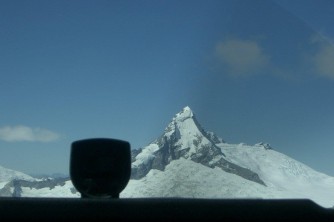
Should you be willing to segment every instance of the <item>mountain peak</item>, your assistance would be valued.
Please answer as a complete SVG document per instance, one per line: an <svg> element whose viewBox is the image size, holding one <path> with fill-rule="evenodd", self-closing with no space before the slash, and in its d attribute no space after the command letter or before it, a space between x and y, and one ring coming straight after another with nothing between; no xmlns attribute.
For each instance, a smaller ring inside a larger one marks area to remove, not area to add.
<svg viewBox="0 0 334 222"><path fill-rule="evenodd" d="M223 143L223 140L219 138L213 133L208 132L203 129L198 122L190 107L186 106L181 112L177 113L173 119L166 128L163 135L143 149L139 153L137 152L132 161L132 179L139 179L146 175L151 169L164 170L167 165L172 161L182 158L187 159L211 168L217 167L227 172L238 175L244 178L260 184L265 185L258 175L250 170L239 166L224 159L225 155L217 145Z"/></svg>
<svg viewBox="0 0 334 222"><path fill-rule="evenodd" d="M189 106L185 106L187 107L184 107L182 111L176 114L174 118L172 119L175 121L181 121L181 122L189 118L192 118L194 116L193 112Z"/></svg>

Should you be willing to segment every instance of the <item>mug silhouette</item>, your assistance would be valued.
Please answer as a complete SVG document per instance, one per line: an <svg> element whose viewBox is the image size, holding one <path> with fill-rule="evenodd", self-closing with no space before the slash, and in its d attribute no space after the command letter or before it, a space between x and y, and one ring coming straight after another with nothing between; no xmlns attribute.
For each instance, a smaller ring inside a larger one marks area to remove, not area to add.
<svg viewBox="0 0 334 222"><path fill-rule="evenodd" d="M130 145L127 141L105 138L94 138L90 139L87 139L75 141L71 144L70 167L70 175L73 185L81 194L81 198L119 198L119 194L126 186L130 178L131 172L131 160Z"/></svg>

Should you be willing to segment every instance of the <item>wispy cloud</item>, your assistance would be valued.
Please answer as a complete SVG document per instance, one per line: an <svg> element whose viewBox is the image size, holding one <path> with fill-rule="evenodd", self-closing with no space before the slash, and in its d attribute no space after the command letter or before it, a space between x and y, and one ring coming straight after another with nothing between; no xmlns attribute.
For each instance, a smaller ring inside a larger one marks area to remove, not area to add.
<svg viewBox="0 0 334 222"><path fill-rule="evenodd" d="M312 60L314 64L316 71L318 74L323 76L334 80L334 45L332 41L327 37L322 35L318 35L312 38L312 42L318 45L318 49L314 55Z"/></svg>
<svg viewBox="0 0 334 222"><path fill-rule="evenodd" d="M37 128L33 128L25 126L6 126L1 128L0 129L0 140L11 142L25 141L34 142L49 142L57 140L60 136L56 133L46 129Z"/></svg>
<svg viewBox="0 0 334 222"><path fill-rule="evenodd" d="M255 41L234 39L230 39L217 43L215 50L219 60L228 67L230 74L238 76L250 75L260 71L268 65L270 61L270 57L264 53L262 49L259 44Z"/></svg>

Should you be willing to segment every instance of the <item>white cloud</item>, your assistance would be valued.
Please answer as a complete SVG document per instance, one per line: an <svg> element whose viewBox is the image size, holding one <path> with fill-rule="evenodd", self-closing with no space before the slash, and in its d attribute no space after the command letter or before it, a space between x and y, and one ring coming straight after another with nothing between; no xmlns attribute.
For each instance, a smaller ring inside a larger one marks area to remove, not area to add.
<svg viewBox="0 0 334 222"><path fill-rule="evenodd" d="M325 44L327 45L322 45L315 55L314 57L314 61L317 72L321 75L329 78L334 79L334 46L330 44Z"/></svg>
<svg viewBox="0 0 334 222"><path fill-rule="evenodd" d="M0 128L0 140L6 141L9 142L26 141L35 142L50 142L58 139L59 138L58 134L48 130L39 128L33 128L25 126L8 126Z"/></svg>
<svg viewBox="0 0 334 222"><path fill-rule="evenodd" d="M311 43L316 45L316 50L311 57L311 63L315 69L316 73L319 75L329 78L334 79L334 42L331 38L326 35L322 33L317 33L317 34L311 37Z"/></svg>
<svg viewBox="0 0 334 222"><path fill-rule="evenodd" d="M270 60L269 56L264 54L262 49L257 42L253 41L232 39L218 43L216 46L216 53L221 62L228 66L229 70L232 75L237 75L237 76L253 74L260 71L268 65Z"/></svg>

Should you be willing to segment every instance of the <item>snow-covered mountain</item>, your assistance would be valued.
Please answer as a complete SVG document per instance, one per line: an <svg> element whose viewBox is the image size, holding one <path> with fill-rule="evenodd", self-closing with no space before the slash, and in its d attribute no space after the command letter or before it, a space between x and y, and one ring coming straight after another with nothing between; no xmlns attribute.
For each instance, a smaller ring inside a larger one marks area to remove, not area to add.
<svg viewBox="0 0 334 222"><path fill-rule="evenodd" d="M57 198L62 197L72 197L76 198L80 197L80 193L75 189L70 179L68 178L56 178L52 179L45 179L37 182L27 183L24 181L16 181L16 183L14 186L16 193L14 191L14 196L25 197L53 197Z"/></svg>
<svg viewBox="0 0 334 222"><path fill-rule="evenodd" d="M195 162L211 168L217 167L227 172L235 174L249 180L265 185L264 183L255 172L247 168L238 165L226 160L225 156L220 147L216 146L216 143L223 143L223 140L211 132L207 132L201 127L193 113L189 107L186 107L174 117L165 130L163 135L159 138L143 149L139 151L133 159L132 166L132 179L139 179L145 176L151 169L164 170L166 166L172 161L181 158L181 157Z"/></svg>
<svg viewBox="0 0 334 222"><path fill-rule="evenodd" d="M252 146L244 144L229 144L213 133L205 131L200 125L190 107L185 107L180 113L176 114L165 130L162 136L141 150L137 150L132 157L132 178L137 180L131 180L128 186L124 191L122 195L131 197L160 196L170 197L174 196L183 197L228 198L244 197L261 198L306 198L311 199L323 206L330 207L334 205L334 178L316 171L305 165L283 154L276 151L267 143L259 143Z"/></svg>
<svg viewBox="0 0 334 222"><path fill-rule="evenodd" d="M34 178L30 176L21 172L10 169L0 166L0 183L5 182L12 181L10 180L16 179L20 179L31 180Z"/></svg>
<svg viewBox="0 0 334 222"><path fill-rule="evenodd" d="M35 178L21 172L5 168L0 166L0 196L26 197L80 197L80 195L75 189L69 178L60 177L58 178Z"/></svg>
<svg viewBox="0 0 334 222"><path fill-rule="evenodd" d="M28 175L21 172L5 168L5 167L0 166L0 197L1 195L1 189L8 183L13 180L18 179L29 181L35 180L34 179L34 178Z"/></svg>
<svg viewBox="0 0 334 222"><path fill-rule="evenodd" d="M254 145L238 144L229 144L213 133L203 130L190 107L185 107L180 113L176 114L161 136L144 148L132 151L132 173L130 182L122 193L120 197L184 197L209 198L308 198L325 207L332 207L334 203L334 178L316 171L305 165L283 154L276 151L267 143L259 143ZM27 182L17 179L6 184L6 190L15 196L23 196L54 197L58 196L75 197L80 197L69 180L63 179L34 182Z"/></svg>
<svg viewBox="0 0 334 222"><path fill-rule="evenodd" d="M333 201L334 197L334 178L316 171L302 163L291 158L270 148L269 144L260 143L253 146L242 144L237 145L220 143L216 145L226 154L226 159L234 163L247 168L257 173L267 186L274 189L288 193L288 198L308 198L324 206L329 206L334 205Z"/></svg>

